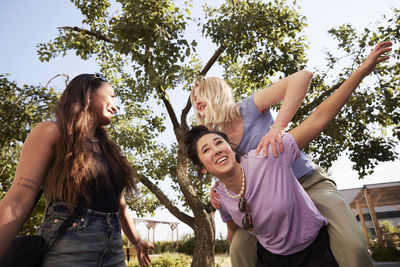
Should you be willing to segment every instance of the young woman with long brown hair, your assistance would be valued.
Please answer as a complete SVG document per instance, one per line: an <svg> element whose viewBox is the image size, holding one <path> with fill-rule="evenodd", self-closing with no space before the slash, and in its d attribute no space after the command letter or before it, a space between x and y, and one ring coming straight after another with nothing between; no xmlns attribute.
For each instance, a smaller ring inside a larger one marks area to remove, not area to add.
<svg viewBox="0 0 400 267"><path fill-rule="evenodd" d="M132 194L136 189L133 169L116 144L110 139L105 126L111 122L111 116L117 111L114 101L115 96L114 89L100 73L78 75L68 84L55 108L56 122L43 122L37 125L28 136L23 146L13 184L0 204L0 258L5 251L29 214L41 187L44 189L44 195L48 203L46 209L43 222L40 226L38 232L48 243L54 240L58 229L71 213L77 213L68 230L54 244L44 257L43 266L125 266L125 257L122 248L121 227L127 237L135 246L140 266L148 266L150 261L148 250L154 248L152 244L140 239L125 201L125 194Z"/></svg>

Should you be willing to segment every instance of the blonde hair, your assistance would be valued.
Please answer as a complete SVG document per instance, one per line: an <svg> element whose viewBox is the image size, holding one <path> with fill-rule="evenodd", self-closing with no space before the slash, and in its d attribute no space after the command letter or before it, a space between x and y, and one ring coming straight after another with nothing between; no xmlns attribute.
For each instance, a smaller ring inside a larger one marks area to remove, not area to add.
<svg viewBox="0 0 400 267"><path fill-rule="evenodd" d="M194 95L196 88L197 90L196 97L197 95L198 100L206 104L205 114L203 118L195 109L198 126L199 125L205 125L207 128L215 130L219 128L222 123L231 122L240 117L240 108L239 104L235 102L232 92L232 90L229 86L223 79L216 77L207 77L207 78L200 76L196 80L190 95L190 99L193 107L195 107Z"/></svg>

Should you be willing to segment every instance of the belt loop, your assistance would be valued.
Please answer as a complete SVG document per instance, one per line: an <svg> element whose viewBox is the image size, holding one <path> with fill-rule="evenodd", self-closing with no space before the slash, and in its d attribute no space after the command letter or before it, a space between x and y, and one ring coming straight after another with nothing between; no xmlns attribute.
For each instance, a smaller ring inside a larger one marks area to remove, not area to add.
<svg viewBox="0 0 400 267"><path fill-rule="evenodd" d="M81 220L84 220L84 222L82 226L84 228L86 228L89 222L89 209L84 209L84 212L83 212Z"/></svg>
<svg viewBox="0 0 400 267"><path fill-rule="evenodd" d="M43 219L43 221L44 221L48 213L49 207L52 206L53 202L51 201L49 202L48 202L45 208Z"/></svg>

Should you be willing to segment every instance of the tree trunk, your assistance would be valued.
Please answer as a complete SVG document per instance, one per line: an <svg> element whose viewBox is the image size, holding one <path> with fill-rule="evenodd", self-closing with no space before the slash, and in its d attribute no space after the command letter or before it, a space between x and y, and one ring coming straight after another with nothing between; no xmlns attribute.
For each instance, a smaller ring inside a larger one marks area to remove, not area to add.
<svg viewBox="0 0 400 267"><path fill-rule="evenodd" d="M192 262L191 267L213 267L215 264L214 260L215 242L215 231L214 212L208 213L203 209L203 216L195 216L195 226L194 230L195 238L195 248Z"/></svg>

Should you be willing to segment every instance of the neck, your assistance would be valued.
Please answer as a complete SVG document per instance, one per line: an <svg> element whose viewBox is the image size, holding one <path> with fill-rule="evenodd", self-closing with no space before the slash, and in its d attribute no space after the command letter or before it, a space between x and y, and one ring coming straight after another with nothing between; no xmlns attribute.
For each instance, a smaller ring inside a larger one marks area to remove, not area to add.
<svg viewBox="0 0 400 267"><path fill-rule="evenodd" d="M242 119L243 118L239 117L234 120L229 122L224 122L219 125L220 128L222 132L228 132L237 130L242 124Z"/></svg>
<svg viewBox="0 0 400 267"><path fill-rule="evenodd" d="M230 176L225 178L224 181L222 181L231 191L237 194L241 191L241 188L244 177L242 174L240 163L236 163L235 167Z"/></svg>

